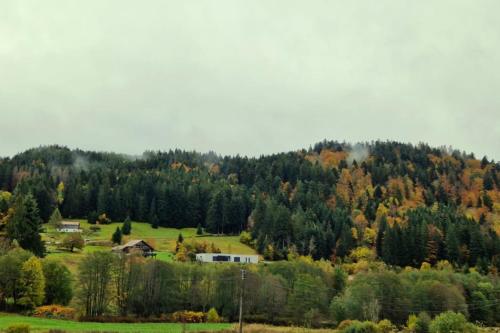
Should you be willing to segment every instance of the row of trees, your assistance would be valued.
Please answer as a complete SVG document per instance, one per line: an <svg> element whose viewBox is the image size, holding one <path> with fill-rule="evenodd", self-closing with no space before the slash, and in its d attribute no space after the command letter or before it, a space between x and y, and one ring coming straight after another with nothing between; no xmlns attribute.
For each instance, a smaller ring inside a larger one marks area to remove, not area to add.
<svg viewBox="0 0 500 333"><path fill-rule="evenodd" d="M68 304L75 294L72 304L78 307L81 314L87 317L96 317L106 315L153 317L184 310L203 311L214 308L227 320L234 321L238 318L240 292L244 292L244 313L246 320L273 323L316 325L326 324L337 325L345 319L377 322L385 318L398 325L405 324L412 315L426 314L433 317L447 311L461 313L472 321L492 325L499 321L500 307L500 285L494 276L485 276L474 272L466 274L454 272L449 264L440 263L437 270L424 265L419 269L407 269L397 272L378 265L365 272L358 273L352 281L347 281L347 273L339 266L333 266L327 261L314 261L309 257L298 257L292 260L277 262L270 265L204 265L184 263L168 263L153 259L146 259L141 256L118 256L109 252L95 252L86 255L80 263L74 286L72 276L66 267L57 261L37 258L27 251L14 247L0 252L0 310L31 310L43 304ZM245 280L241 279L241 268L246 269Z"/></svg>
<svg viewBox="0 0 500 333"><path fill-rule="evenodd" d="M352 282L347 282L347 273L325 261L313 261L309 258L302 257L286 262L254 266L181 264L134 257L116 257L111 254L98 252L88 255L80 266L78 300L87 316L99 316L107 314L146 316L156 316L181 310L206 311L213 307L228 320L237 320L239 308L239 293L244 290L244 312L246 320L279 323L312 324L310 322L338 324L345 319L378 321L385 318L396 324L404 324L410 315L424 312L433 317L443 312L452 311L461 313L472 320L492 325L500 320L498 298L500 294L500 286L497 280L474 273L467 274L455 273L444 264L441 270L429 269L408 269L399 273L381 267L374 271L358 274ZM241 279L241 268L246 269L245 280Z"/></svg>

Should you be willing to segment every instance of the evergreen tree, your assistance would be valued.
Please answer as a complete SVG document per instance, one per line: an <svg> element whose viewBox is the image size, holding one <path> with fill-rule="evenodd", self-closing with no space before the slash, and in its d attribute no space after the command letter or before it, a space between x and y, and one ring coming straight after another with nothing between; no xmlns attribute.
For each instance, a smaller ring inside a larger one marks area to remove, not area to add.
<svg viewBox="0 0 500 333"><path fill-rule="evenodd" d="M131 234L132 226L131 222L130 217L127 216L127 217L123 223L122 229L121 230L124 236L125 235L129 235Z"/></svg>
<svg viewBox="0 0 500 333"><path fill-rule="evenodd" d="M115 244L121 244L122 238L122 233L119 227L118 226L112 236L112 242Z"/></svg>
<svg viewBox="0 0 500 333"><path fill-rule="evenodd" d="M159 220L155 213L151 218L150 221L151 227L155 229L157 229L159 226Z"/></svg>
<svg viewBox="0 0 500 333"><path fill-rule="evenodd" d="M196 234L199 235L203 235L203 229L200 223L199 225L198 223L197 228Z"/></svg>
<svg viewBox="0 0 500 333"><path fill-rule="evenodd" d="M14 213L7 225L7 236L12 240L16 240L22 248L29 250L39 257L43 256L45 252L45 245L40 236L42 220L39 215L37 204L34 198L31 194L29 194L23 197L18 196L14 209Z"/></svg>
<svg viewBox="0 0 500 333"><path fill-rule="evenodd" d="M59 210L60 209L56 207L53 212L49 219L49 224L50 224L55 227L59 227L60 223L62 220L63 219L61 214Z"/></svg>

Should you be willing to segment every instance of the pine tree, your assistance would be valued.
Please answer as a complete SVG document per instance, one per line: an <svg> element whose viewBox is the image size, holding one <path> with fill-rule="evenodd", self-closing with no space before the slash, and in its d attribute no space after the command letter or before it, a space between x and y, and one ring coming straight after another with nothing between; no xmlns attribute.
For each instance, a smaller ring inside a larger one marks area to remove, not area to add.
<svg viewBox="0 0 500 333"><path fill-rule="evenodd" d="M60 223L62 220L63 219L61 214L58 208L56 207L51 215L49 219L49 224L57 228L58 226L59 228Z"/></svg>
<svg viewBox="0 0 500 333"><path fill-rule="evenodd" d="M156 214L155 214L151 217L150 221L151 227L155 229L158 229L159 225L159 220Z"/></svg>
<svg viewBox="0 0 500 333"><path fill-rule="evenodd" d="M203 229L200 223L199 225L198 223L197 228L196 234L198 235L202 235L203 233Z"/></svg>
<svg viewBox="0 0 500 333"><path fill-rule="evenodd" d="M39 257L43 256L45 252L45 245L40 236L42 221L39 215L37 204L34 198L30 193L23 197L18 196L14 209L14 213L7 225L7 236L12 240L16 240L22 248L29 250Z"/></svg>
<svg viewBox="0 0 500 333"><path fill-rule="evenodd" d="M112 236L112 242L115 244L121 244L122 238L122 233L119 227L118 226Z"/></svg>
<svg viewBox="0 0 500 333"><path fill-rule="evenodd" d="M122 230L123 235L129 235L131 234L132 226L131 222L130 217L127 216L127 217L123 223Z"/></svg>

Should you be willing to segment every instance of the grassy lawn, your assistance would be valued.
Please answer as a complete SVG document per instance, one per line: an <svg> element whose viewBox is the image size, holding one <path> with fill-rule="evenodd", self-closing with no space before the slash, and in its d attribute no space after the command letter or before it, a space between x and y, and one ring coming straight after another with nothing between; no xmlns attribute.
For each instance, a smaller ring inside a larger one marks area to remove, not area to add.
<svg viewBox="0 0 500 333"><path fill-rule="evenodd" d="M143 239L157 250L157 259L168 262L173 260L173 254L175 250L175 246L178 235L181 233L186 241L193 239L199 242L205 242L209 245L213 243L217 247L224 253L255 254L255 250L239 242L239 236L218 236L210 235L196 236L196 228L185 228L181 229L169 228L163 228L153 229L148 223L132 222L132 235L123 236L123 244L132 239ZM90 232L91 225L86 220L78 220L81 224L81 228L84 230L83 237L90 242L82 251L75 250L73 253L58 249L54 243L62 240L66 234L58 233L52 226L46 225L45 227L46 231L42 238L53 244L48 246L48 258L55 258L64 262L71 271L75 272L79 262L85 253L111 250L112 245L110 241L111 236L117 227L121 227L123 223L114 223L106 225L100 225L100 231L96 232Z"/></svg>
<svg viewBox="0 0 500 333"><path fill-rule="evenodd" d="M132 332L153 333L157 332L174 333L182 332L182 325L174 323L139 323L135 324L125 323L85 323L73 321L28 317L10 314L4 314L0 313L0 330L4 329L13 324L29 324L34 332L45 332L51 329L55 329L64 330L68 332L87 332L91 331L110 332ZM204 323L200 324L186 324L186 330L191 332L203 330L208 331L214 331L229 328L232 324L215 324Z"/></svg>

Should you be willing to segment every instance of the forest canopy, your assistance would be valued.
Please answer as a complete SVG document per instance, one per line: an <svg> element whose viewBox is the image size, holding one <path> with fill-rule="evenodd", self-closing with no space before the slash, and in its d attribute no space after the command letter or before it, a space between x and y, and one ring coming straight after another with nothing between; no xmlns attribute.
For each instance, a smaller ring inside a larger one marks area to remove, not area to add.
<svg viewBox="0 0 500 333"><path fill-rule="evenodd" d="M295 254L335 260L344 258L359 246L368 248L390 265L420 267L423 262L433 264L445 259L456 265L480 266L486 269L499 267L500 231L500 164L455 150L431 147L425 144L415 145L380 141L357 144L323 141L307 149L258 157L220 156L212 152L206 154L177 150L165 152L149 151L136 157L111 153L75 150L59 146L45 146L31 149L10 158L0 158L0 232L7 233L9 221L16 220L16 212L32 212L36 201L36 213L45 224L57 207L65 218L83 218L94 224L100 215L114 221L130 219L165 227L202 227L210 233L233 234L250 231L252 245L268 259L284 259Z"/></svg>

